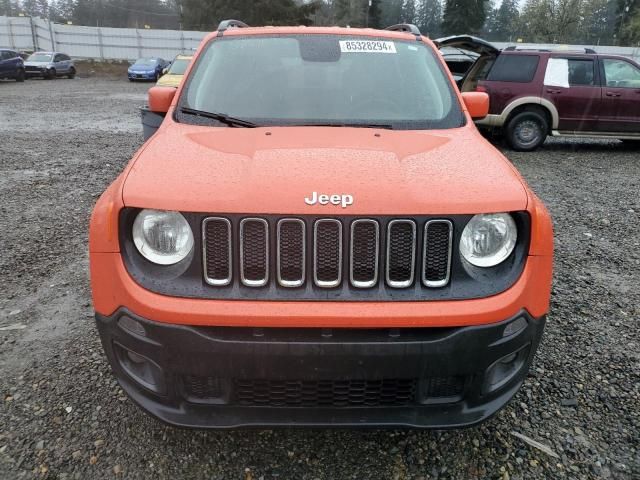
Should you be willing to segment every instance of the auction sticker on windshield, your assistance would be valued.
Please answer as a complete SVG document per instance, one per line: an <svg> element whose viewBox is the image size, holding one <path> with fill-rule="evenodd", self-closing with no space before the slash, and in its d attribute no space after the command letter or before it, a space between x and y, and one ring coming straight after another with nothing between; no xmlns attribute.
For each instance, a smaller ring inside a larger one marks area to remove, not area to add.
<svg viewBox="0 0 640 480"><path fill-rule="evenodd" d="M396 50L394 42L386 41L364 40L347 40L349 41L340 40L340 49L342 53L396 53Z"/></svg>

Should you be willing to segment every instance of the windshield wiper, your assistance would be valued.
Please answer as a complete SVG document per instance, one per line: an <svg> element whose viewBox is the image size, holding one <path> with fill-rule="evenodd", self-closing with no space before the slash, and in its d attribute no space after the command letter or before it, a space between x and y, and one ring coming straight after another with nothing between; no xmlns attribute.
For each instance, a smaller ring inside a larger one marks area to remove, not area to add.
<svg viewBox="0 0 640 480"><path fill-rule="evenodd" d="M360 123L345 123L341 122L329 123L320 123L310 123L296 124L293 126L305 126L328 127L340 127L363 128L371 128L388 129L392 130L394 125L388 124Z"/></svg>
<svg viewBox="0 0 640 480"><path fill-rule="evenodd" d="M199 110L186 107L181 107L180 110L182 113L213 119L230 126L237 127L252 128L256 128L260 126L245 119L236 118L223 113L218 113Z"/></svg>

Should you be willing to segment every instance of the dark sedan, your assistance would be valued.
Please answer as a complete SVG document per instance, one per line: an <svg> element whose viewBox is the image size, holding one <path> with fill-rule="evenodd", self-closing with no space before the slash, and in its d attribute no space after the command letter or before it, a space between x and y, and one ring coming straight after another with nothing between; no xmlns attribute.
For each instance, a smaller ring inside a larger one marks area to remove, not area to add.
<svg viewBox="0 0 640 480"><path fill-rule="evenodd" d="M9 79L14 79L18 82L23 82L25 78L25 71L23 59L21 57L16 51L5 49L0 49L0 79L6 78Z"/></svg>

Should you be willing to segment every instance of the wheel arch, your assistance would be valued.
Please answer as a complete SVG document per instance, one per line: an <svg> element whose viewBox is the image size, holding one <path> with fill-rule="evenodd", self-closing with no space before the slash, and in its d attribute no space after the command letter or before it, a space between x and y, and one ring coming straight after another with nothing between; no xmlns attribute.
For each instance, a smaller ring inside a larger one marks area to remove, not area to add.
<svg viewBox="0 0 640 480"><path fill-rule="evenodd" d="M559 120L559 114L554 104L548 100L540 97L531 96L518 98L507 105L500 116L502 126L506 125L513 116L525 110L530 107L535 107L544 110L550 120L549 129L550 131L558 128Z"/></svg>

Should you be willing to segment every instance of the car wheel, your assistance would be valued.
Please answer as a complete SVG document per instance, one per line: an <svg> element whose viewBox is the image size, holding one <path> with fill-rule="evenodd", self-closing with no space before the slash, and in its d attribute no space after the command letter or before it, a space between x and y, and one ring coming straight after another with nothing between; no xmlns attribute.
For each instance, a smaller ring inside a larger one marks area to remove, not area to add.
<svg viewBox="0 0 640 480"><path fill-rule="evenodd" d="M76 74L76 70L73 68L72 68L67 76L70 79L74 79Z"/></svg>
<svg viewBox="0 0 640 480"><path fill-rule="evenodd" d="M51 69L47 71L45 75L45 79L50 80L55 78L56 77L56 73L55 69Z"/></svg>
<svg viewBox="0 0 640 480"><path fill-rule="evenodd" d="M510 147L517 151L532 151L538 148L545 140L549 132L549 127L547 119L543 113L535 110L526 110L517 114L510 119L506 127L506 140Z"/></svg>
<svg viewBox="0 0 640 480"><path fill-rule="evenodd" d="M16 82L24 82L25 80L25 71L23 70L19 70L15 78Z"/></svg>

